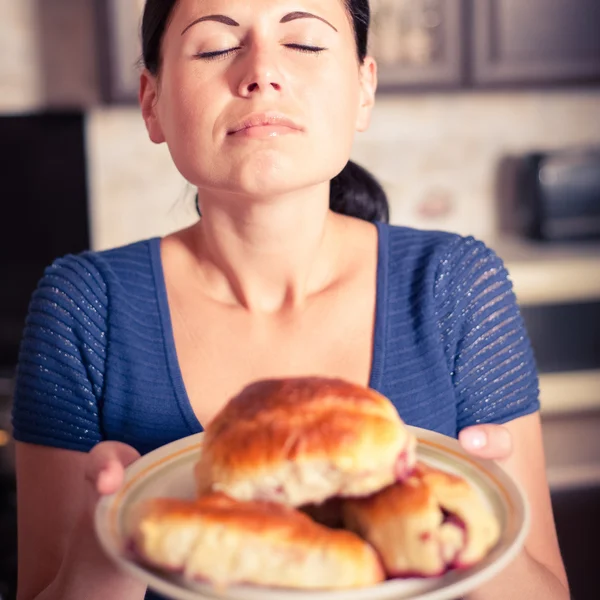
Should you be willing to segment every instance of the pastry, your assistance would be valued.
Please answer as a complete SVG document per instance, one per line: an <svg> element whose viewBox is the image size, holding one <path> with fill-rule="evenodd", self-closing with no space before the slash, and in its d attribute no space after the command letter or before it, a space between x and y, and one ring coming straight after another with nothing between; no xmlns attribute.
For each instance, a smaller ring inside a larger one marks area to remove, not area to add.
<svg viewBox="0 0 600 600"><path fill-rule="evenodd" d="M408 476L416 460L416 439L404 424L391 402L376 391L337 379L310 378L260 381L252 384L231 400L206 428L201 456L195 470L199 495L211 491L221 491L238 500L264 500L278 502L296 507L308 504L319 504L333 496L346 497L366 496Z"/></svg>
<svg viewBox="0 0 600 600"><path fill-rule="evenodd" d="M193 501L165 498L147 500L138 505L129 524L133 551L142 562L160 569L182 574L186 579L210 582L220 588L235 584L251 584L272 587L316 589L353 588L372 585L384 580L384 573L377 554L366 542L352 532L330 529L318 524L296 509L282 505L265 502L240 502L217 492Z"/></svg>
<svg viewBox="0 0 600 600"><path fill-rule="evenodd" d="M377 550L389 577L423 576L438 576L453 568L463 568L471 566L483 559L499 539L499 523L473 487L462 478L419 463L409 478L403 482L395 484L367 498L344 500L342 511L344 526L359 534Z"/></svg>

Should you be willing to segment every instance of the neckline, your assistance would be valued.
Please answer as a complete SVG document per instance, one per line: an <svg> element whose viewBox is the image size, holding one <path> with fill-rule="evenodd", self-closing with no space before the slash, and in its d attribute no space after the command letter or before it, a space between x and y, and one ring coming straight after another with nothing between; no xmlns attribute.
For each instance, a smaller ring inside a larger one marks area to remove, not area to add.
<svg viewBox="0 0 600 600"><path fill-rule="evenodd" d="M167 366L179 408L184 419L192 434L198 433L204 430L192 407L184 382L177 355L160 248L161 240L160 236L149 239L151 264L155 282L159 316L161 322ZM376 221L377 235L376 300L370 375L368 387L381 392L387 324L385 307L387 302L388 276L388 225Z"/></svg>

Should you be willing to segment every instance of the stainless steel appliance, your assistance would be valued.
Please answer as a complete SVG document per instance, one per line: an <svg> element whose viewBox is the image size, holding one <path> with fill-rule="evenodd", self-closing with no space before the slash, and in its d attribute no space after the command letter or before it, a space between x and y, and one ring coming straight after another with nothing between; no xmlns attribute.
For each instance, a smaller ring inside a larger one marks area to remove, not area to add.
<svg viewBox="0 0 600 600"><path fill-rule="evenodd" d="M600 239L600 147L527 154L523 156L518 167L516 191L516 225L522 235L534 239L550 241L561 241L591 239Z"/></svg>

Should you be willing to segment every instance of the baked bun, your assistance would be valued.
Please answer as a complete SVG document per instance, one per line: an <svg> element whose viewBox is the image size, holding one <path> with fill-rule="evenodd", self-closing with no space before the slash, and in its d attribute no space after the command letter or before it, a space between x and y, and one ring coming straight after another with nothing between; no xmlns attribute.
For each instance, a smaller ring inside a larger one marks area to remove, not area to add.
<svg viewBox="0 0 600 600"><path fill-rule="evenodd" d="M333 496L351 497L368 495L406 477L413 467L416 459L416 439L405 426L391 402L376 391L337 379L313 378L260 381L250 385L228 403L206 429L201 457L196 467L199 494L209 491L221 491L239 500L262 500L279 502L296 507L306 504L318 504Z"/></svg>
<svg viewBox="0 0 600 600"><path fill-rule="evenodd" d="M307 516L291 507L263 502L239 502L220 494L211 494L194 501L171 499L152 499L139 504L130 524L130 535L134 551L142 561L160 569L180 573L187 579L208 581L220 587L241 583L277 587L312 589L349 588L373 585L383 580L384 574L377 554L367 543L351 532L328 529L314 522Z"/></svg>
<svg viewBox="0 0 600 600"><path fill-rule="evenodd" d="M483 559L499 539L499 525L493 514L486 508L478 494L464 479L419 463L409 478L402 483L393 485L366 499L346 500L342 509L345 526L363 537L377 550L389 577L421 576L439 576L451 568L463 568L471 566Z"/></svg>

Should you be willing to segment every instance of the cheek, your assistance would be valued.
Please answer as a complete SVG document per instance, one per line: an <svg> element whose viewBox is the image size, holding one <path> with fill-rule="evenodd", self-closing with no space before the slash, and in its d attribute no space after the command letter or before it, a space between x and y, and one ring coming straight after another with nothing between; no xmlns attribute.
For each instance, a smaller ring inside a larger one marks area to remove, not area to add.
<svg viewBox="0 0 600 600"><path fill-rule="evenodd" d="M193 74L188 64L181 65L172 61L167 64L166 60L163 69L163 79L161 80L159 102L161 117L164 121L166 127L174 130L183 124L189 119L200 102L198 94L202 89L200 83Z"/></svg>
<svg viewBox="0 0 600 600"><path fill-rule="evenodd" d="M165 89L164 103L162 112L165 122L165 134L172 153L188 156L192 160L196 154L200 154L212 140L214 125L216 118L211 109L215 105L214 96L208 89L199 82L183 78L174 78L169 83L169 90Z"/></svg>
<svg viewBox="0 0 600 600"><path fill-rule="evenodd" d="M314 88L319 90L313 99L316 109L320 115L320 122L322 126L322 130L327 136L331 151L335 154L348 152L354 138L358 112L358 103L359 91L358 80L348 65L340 65L339 69L334 70L328 77L324 77L319 86Z"/></svg>

